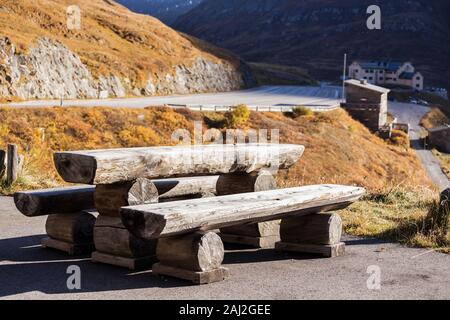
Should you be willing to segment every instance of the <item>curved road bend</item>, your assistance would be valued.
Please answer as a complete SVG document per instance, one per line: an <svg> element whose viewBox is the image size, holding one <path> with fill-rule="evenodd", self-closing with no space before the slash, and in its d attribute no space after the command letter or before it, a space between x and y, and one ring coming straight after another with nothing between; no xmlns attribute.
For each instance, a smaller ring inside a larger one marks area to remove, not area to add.
<svg viewBox="0 0 450 320"><path fill-rule="evenodd" d="M397 118L399 123L409 123L411 128L410 133L413 148L415 149L418 156L431 179L438 185L441 190L443 190L450 187L450 181L447 176L443 173L438 160L432 153L431 151L426 149L424 145L420 141L420 132L422 128L420 125L420 121L425 114L430 110L430 108L414 104L390 102L389 107L389 111Z"/></svg>
<svg viewBox="0 0 450 320"><path fill-rule="evenodd" d="M181 105L211 107L218 106L218 107L245 104L252 108L259 107L271 107L276 110L276 107L285 106L296 106L300 105L312 108L328 109L332 109L340 105L341 93L340 88L331 86L315 87L287 86L264 86L245 90L220 93L213 93L147 97L115 99L97 99L75 100L66 100L62 102L64 106L94 107L96 106L109 107L142 108L150 106L172 105L174 106ZM22 107L49 107L60 106L61 100L36 100L7 104L7 106Z"/></svg>

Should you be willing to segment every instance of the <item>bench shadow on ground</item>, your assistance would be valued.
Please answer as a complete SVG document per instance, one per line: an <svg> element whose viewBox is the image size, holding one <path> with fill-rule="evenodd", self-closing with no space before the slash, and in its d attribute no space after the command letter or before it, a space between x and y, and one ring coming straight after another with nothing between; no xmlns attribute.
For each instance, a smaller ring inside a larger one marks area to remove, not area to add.
<svg viewBox="0 0 450 320"><path fill-rule="evenodd" d="M166 288L174 288L191 287L190 283L177 279L154 276L150 270L139 272L133 272L126 269L102 264L91 263L89 255L72 257L55 250L45 249L39 245L41 240L45 235L32 236L0 240L0 261L4 264L0 264L0 298L8 296L30 292L41 292L47 294L83 293L92 292L117 291L131 289ZM226 253L223 265L228 265L287 260L291 259L300 260L323 259L319 256L309 254L279 253L272 249L263 249L259 250L237 245L226 245ZM67 279L71 275L67 273L67 268L72 265L80 266L82 290L72 291L67 288ZM348 246L357 245L378 244L383 242L372 239L345 239Z"/></svg>
<svg viewBox="0 0 450 320"><path fill-rule="evenodd" d="M175 279L166 279L151 275L151 271L133 272L126 269L102 264L95 264L90 261L89 255L83 256L71 257L59 251L41 248L40 243L41 239L47 237L44 235L6 239L0 240L0 287L0 298L13 295L31 292L41 292L47 294L61 294L112 291L150 288L154 287L165 288L189 286L189 283ZM72 291L67 288L67 280L70 275L66 271L70 265L78 265L81 270L81 290Z"/></svg>

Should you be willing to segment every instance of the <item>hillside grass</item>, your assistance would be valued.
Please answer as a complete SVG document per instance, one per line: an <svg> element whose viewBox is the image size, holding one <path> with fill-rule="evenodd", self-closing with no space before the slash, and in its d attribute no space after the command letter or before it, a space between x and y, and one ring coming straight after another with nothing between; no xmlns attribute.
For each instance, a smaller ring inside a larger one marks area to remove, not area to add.
<svg viewBox="0 0 450 320"><path fill-rule="evenodd" d="M420 125L425 128L428 129L448 124L450 125L450 119L443 113L441 109L437 108L432 108L421 120Z"/></svg>
<svg viewBox="0 0 450 320"><path fill-rule="evenodd" d="M280 188L325 183L364 186L370 195L342 213L346 231L353 235L383 237L409 244L430 247L444 247L433 234L422 232L423 228L403 236L404 226L424 221L436 200L437 190L427 176L413 151L407 147L389 144L371 133L363 125L352 119L343 109L294 118L278 113L260 113L252 112L233 125L240 129L279 129L281 143L292 143L306 145L305 153L301 160L290 169L279 173L277 178ZM7 194L20 190L60 186L65 184L59 177L53 165L52 157L53 151L167 145L175 145L170 136L177 129L186 129L193 133L193 121L202 121L205 130L219 123L225 124L226 113L194 112L184 109L174 110L166 107L139 109L86 108L56 108L28 109L0 108L0 148L4 149L7 143L16 143L25 158L24 169L16 183L10 187L0 184L0 193ZM226 128L218 127L222 132ZM394 199L388 203L385 199Z"/></svg>
<svg viewBox="0 0 450 320"><path fill-rule="evenodd" d="M357 236L377 238L389 241L399 242L406 245L417 247L431 248L446 253L450 253L450 231L448 227L449 213L448 208L439 208L439 198L436 193L429 190L407 190L398 188L384 193L378 194L374 193L366 196L360 201L340 212L343 219L345 232ZM446 219L447 223L442 223L442 218Z"/></svg>
<svg viewBox="0 0 450 320"><path fill-rule="evenodd" d="M450 180L450 154L444 153L441 152L435 149L433 149L432 152L439 161L443 172L445 173Z"/></svg>
<svg viewBox="0 0 450 320"><path fill-rule="evenodd" d="M174 65L189 65L194 63L197 57L202 57L218 63L229 63L235 65L239 65L239 59L229 52L217 48L200 40L181 34L165 25L151 16L134 13L112 0L38 0L34 1L24 0L0 0L0 24L1 36L9 37L19 53L27 53L39 37L47 37L60 41L80 57L83 63L88 66L94 77L113 74L125 79L129 79L131 83L141 86L146 83L147 79L174 73ZM69 30L67 26L67 7L75 4L81 8L81 30Z"/></svg>

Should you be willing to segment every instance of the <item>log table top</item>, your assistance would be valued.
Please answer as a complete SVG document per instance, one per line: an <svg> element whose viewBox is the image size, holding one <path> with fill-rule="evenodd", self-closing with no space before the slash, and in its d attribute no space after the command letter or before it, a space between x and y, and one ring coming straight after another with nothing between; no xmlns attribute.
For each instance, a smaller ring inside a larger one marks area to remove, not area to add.
<svg viewBox="0 0 450 320"><path fill-rule="evenodd" d="M285 144L247 144L225 145L212 144L206 145L137 148L83 151L55 152L54 161L59 174L66 182L96 185L101 184L112 184L118 182L131 181L138 178L160 179L165 178L210 175L243 172L248 173L257 172L264 169L287 169L296 163L303 154L305 146Z"/></svg>

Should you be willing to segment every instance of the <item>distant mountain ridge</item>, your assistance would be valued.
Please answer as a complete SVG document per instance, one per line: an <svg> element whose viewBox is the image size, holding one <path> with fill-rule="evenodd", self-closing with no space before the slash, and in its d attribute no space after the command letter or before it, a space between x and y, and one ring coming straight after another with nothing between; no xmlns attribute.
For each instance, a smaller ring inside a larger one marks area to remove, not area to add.
<svg viewBox="0 0 450 320"><path fill-rule="evenodd" d="M163 22L170 25L172 23L181 15L186 13L201 3L204 0L118 0L116 1L125 6L134 12L146 14L150 15L159 19Z"/></svg>
<svg viewBox="0 0 450 320"><path fill-rule="evenodd" d="M234 51L248 61L263 62L299 66L308 69L314 77L321 79L338 79L341 72L344 53L349 53L349 60L366 59L376 59L406 61L411 61L425 77L426 85L438 85L450 87L450 1L430 0L379 0L375 2L381 7L382 21L382 30L368 30L365 23L369 15L366 12L368 6L375 3L371 0L206 0L201 4L176 20L173 26L177 29Z"/></svg>

